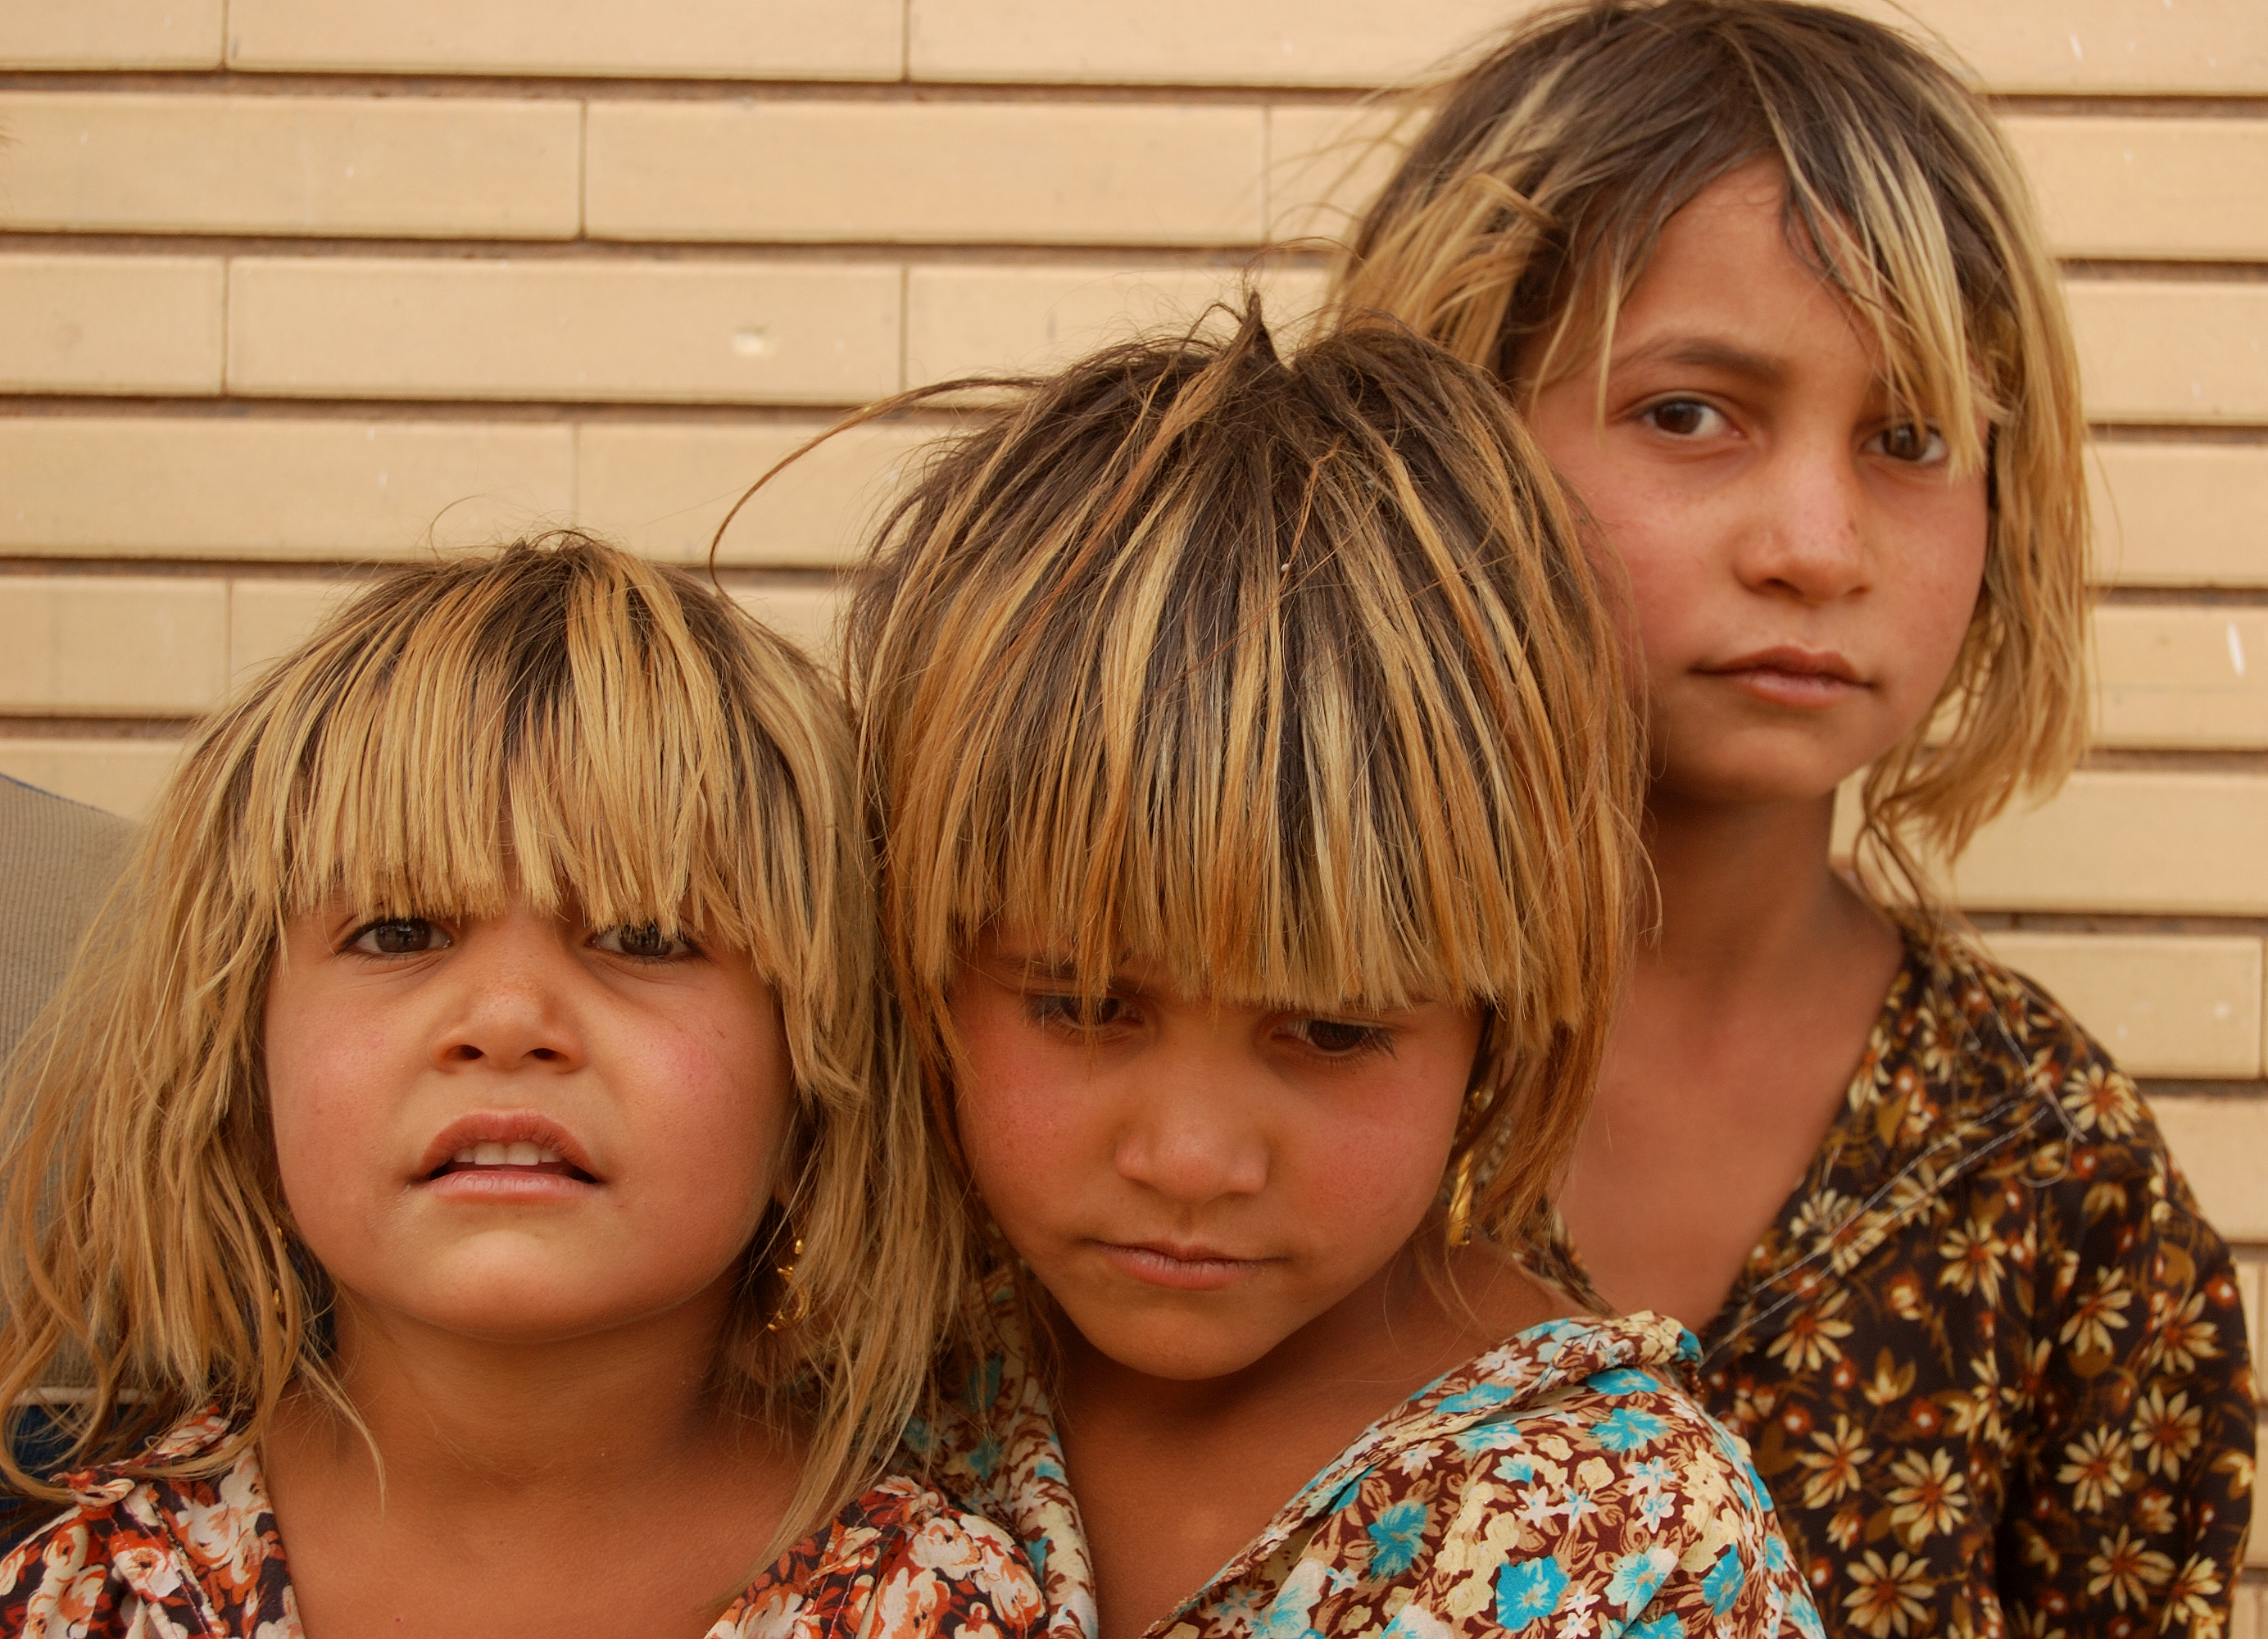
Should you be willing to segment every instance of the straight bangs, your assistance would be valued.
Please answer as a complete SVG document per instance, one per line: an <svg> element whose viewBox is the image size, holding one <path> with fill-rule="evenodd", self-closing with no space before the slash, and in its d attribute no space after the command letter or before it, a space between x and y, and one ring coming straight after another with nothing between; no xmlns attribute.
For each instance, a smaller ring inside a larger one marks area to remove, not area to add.
<svg viewBox="0 0 2268 1639"><path fill-rule="evenodd" d="M1948 859L2020 789L2051 793L2084 750L2087 511L2077 363L2058 278L2017 161L1980 101L1925 50L1879 24L1798 0L1609 0L1532 14L1465 68L1418 94L1416 138L1334 270L1333 305L1343 319L1370 311L1393 314L1524 393L1590 368L1598 373L1601 413L1616 322L1669 218L1714 181L1760 160L1783 173L1789 247L1839 292L1877 343L1893 405L1945 437L1955 475L1986 474L1992 513L1984 592L1932 730L1923 724L1869 772L1861 860L1879 898L1928 900L1916 852Z"/></svg>
<svg viewBox="0 0 2268 1639"><path fill-rule="evenodd" d="M1485 1008L1494 1020L1460 1151L1523 1113L1523 1164L1500 1169L1482 1221L1521 1217L1560 1157L1558 1120L1587 1100L1626 927L1637 759L1610 619L1549 471L1489 380L1394 327L1371 325L1278 360L1255 305L1226 341L1189 336L1112 350L1045 383L937 457L888 521L853 610L850 659L884 842L883 926L917 1037L941 1095L959 1070L946 1001L959 963L989 931L1009 930L1066 961L1086 994L1103 995L1118 964L1139 958L1194 995L1298 1008L1395 1007L1432 999Z"/></svg>
<svg viewBox="0 0 2268 1639"><path fill-rule="evenodd" d="M619 553L597 565L539 543L498 555L478 574L408 575L380 583L265 680L213 737L235 753L226 801L244 820L230 831L229 875L248 899L285 918L342 896L358 914L494 915L515 890L548 912L571 911L596 926L655 923L750 951L769 980L808 971L810 953L832 944L836 867L825 841L832 816L797 768L823 767L843 728L820 719L826 688L799 655L702 587ZM256 719L260 733L238 747L234 728Z"/></svg>

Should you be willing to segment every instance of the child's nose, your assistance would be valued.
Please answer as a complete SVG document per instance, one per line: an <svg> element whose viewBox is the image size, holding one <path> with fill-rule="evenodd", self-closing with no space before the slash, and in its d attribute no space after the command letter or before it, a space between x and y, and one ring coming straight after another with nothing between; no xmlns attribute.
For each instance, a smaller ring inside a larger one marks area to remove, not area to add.
<svg viewBox="0 0 2268 1639"><path fill-rule="evenodd" d="M1866 489L1845 449L1821 447L1791 449L1778 462L1747 535L1741 568L1742 579L1755 587L1788 592L1808 603L1825 603L1865 589L1871 573L1866 543Z"/></svg>
<svg viewBox="0 0 2268 1639"><path fill-rule="evenodd" d="M443 1067L482 1063L497 1069L515 1069L538 1065L565 1070L582 1064L585 1046L566 996L568 975L556 971L563 958L553 941L503 937L483 941L486 948L468 952L456 974L462 985L459 1004L433 1042L433 1057Z"/></svg>
<svg viewBox="0 0 2268 1639"><path fill-rule="evenodd" d="M1118 1135L1114 1159L1120 1174L1181 1204L1199 1206L1223 1197L1257 1194L1265 1185L1269 1171L1269 1146L1263 1126L1252 1115L1236 1089L1253 1085L1256 1067L1231 1065L1221 1052L1172 1054L1173 1062L1159 1062L1142 1085L1132 1089L1131 1115Z"/></svg>

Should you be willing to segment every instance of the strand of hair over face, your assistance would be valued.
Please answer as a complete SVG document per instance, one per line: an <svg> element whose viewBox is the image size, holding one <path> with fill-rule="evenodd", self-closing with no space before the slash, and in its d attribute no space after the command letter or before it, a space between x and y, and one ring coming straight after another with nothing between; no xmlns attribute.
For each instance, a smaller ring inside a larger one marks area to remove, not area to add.
<svg viewBox="0 0 2268 1639"><path fill-rule="evenodd" d="M1610 617L1548 470L1486 378L1391 326L1325 339L1285 365L1251 306L1229 339L1180 336L1111 350L1037 386L936 459L889 518L853 608L849 649L884 859L883 927L916 1035L940 1088L958 1074L946 1002L960 962L986 933L1005 928L1073 963L1082 990L1100 997L1116 963L1139 957L1193 993L1314 1008L1435 999L1484 1006L1495 1017L1468 1145L1541 1088L1520 1134L1535 1169L1505 1168L1497 1207L1521 1214L1557 1156L1563 1116L1587 1098L1624 934L1638 762Z"/></svg>
<svg viewBox="0 0 2268 1639"><path fill-rule="evenodd" d="M1343 322L1369 312L1397 317L1523 392L1587 367L1604 376L1616 320L1669 218L1713 181L1758 161L1783 173L1790 247L1838 288L1879 347L1892 400L1948 439L1955 472L1985 470L1993 507L1984 593L1940 705L1868 773L1860 861L1880 897L1929 908L1923 857L1949 859L2019 791L2051 793L2084 749L2088 521L2076 360L2056 273L2019 167L1988 113L1950 72L1892 31L1832 9L1778 0L1608 0L1533 13L1462 70L1425 89L1411 104L1415 138L1333 273L1332 308Z"/></svg>

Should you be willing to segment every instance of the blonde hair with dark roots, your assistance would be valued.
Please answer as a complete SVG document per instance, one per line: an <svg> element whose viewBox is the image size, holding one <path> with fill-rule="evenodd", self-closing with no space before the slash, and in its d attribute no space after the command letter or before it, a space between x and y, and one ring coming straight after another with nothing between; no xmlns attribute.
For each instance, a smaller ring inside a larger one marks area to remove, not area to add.
<svg viewBox="0 0 2268 1639"><path fill-rule="evenodd" d="M1914 845L1948 860L2021 789L2050 794L2085 749L2088 520L2078 367L2058 281L2017 162L1983 104L1926 51L1881 25L1800 0L1594 0L1530 15L1470 65L1418 93L1415 139L1334 269L1333 302L1341 316L1387 313L1528 391L1596 364L1602 389L1616 321L1669 217L1718 178L1762 159L1784 172L1789 244L1844 294L1878 342L1896 401L1942 428L1957 472L1986 471L1992 514L1983 590L1940 707L1874 765L1864 783L1859 865L1877 898L1931 904Z"/></svg>
<svg viewBox="0 0 2268 1639"><path fill-rule="evenodd" d="M947 1141L959 1054L946 1005L957 963L989 927L1012 925L1063 949L1091 997L1128 956L1152 963L1191 992L1303 1008L1437 999L1487 1008L1491 1022L1445 1181L1473 1169L1472 1222L1501 1237L1523 1229L1580 1130L1629 930L1640 763L1614 624L1556 483L1493 381L1395 325L1357 326L1281 360L1253 303L1226 340L1201 332L1118 346L1035 382L939 450L884 520L853 602L846 651L880 847L883 938Z"/></svg>
<svg viewBox="0 0 2268 1639"><path fill-rule="evenodd" d="M147 1438L211 1400L236 1420L233 1437L201 1458L150 1473L217 1473L261 1438L294 1384L314 1389L351 1418L328 1359L328 1280L291 1233L268 1123L260 1022L284 920L339 893L369 914L495 914L513 892L603 925L656 922L745 949L777 993L795 1079L787 1206L771 1208L747 1259L712 1386L747 1414L807 1419L811 1457L782 1532L791 1541L838 1508L888 1456L955 1298L959 1233L920 1101L879 1009L869 863L857 816L852 735L836 687L703 580L565 532L492 551L389 570L198 730L89 949L18 1059L4 1098L7 1231L0 1239L0 1390L9 1401L56 1384L72 1462L134 1462ZM792 1325L767 1333L784 1299L771 1270L799 1236ZM0 1452L11 1487L48 1498L64 1495Z"/></svg>

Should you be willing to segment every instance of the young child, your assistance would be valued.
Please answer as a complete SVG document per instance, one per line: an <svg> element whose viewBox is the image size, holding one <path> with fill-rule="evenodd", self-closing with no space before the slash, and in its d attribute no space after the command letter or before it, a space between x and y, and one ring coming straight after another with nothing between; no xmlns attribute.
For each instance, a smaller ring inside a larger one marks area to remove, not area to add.
<svg viewBox="0 0 2268 1639"><path fill-rule="evenodd" d="M938 1111L998 1235L990 1322L960 1401L910 1436L946 1482L1017 1528L1042 1561L1055 1632L1185 1635L1539 1633L1817 1635L1816 1621L1743 1454L1688 1395L1691 1340L1661 1317L1583 1321L1500 1254L1579 1131L1624 940L1638 763L1612 625L1556 490L1489 379L1394 328L1351 332L1281 363L1254 307L1226 343L1192 336L1109 351L1034 387L935 458L888 519L853 609L850 652L884 864L884 935Z"/></svg>
<svg viewBox="0 0 2268 1639"><path fill-rule="evenodd" d="M1911 847L1948 859L2021 787L2051 791L2085 742L2084 420L2058 281L2015 163L1980 101L1921 50L1874 23L1787 0L1604 0L1534 15L1449 84L1357 234L1336 284L1343 312L1393 314L1499 377L1619 557L1642 646L1653 772L1645 815L1659 919L1625 988L1594 1111L1560 1197L1567 1229L1606 1300L1674 1314L1701 1333L1709 1406L1751 1440L1830 1626L1852 1635L2222 1631L2248 1523L2255 1427L2242 1322L2228 1250L2199 1215L2134 1087L2046 993L1963 942L1922 890ZM1835 790L1864 768L1859 888L1830 866Z"/></svg>
<svg viewBox="0 0 2268 1639"><path fill-rule="evenodd" d="M350 1636L367 1633L1018 1635L1041 1614L1039 1591L1009 1538L904 1479L877 1477L927 1372L957 1260L916 1088L878 1032L869 866L857 838L847 720L809 664L695 576L571 534L387 572L202 728L149 828L106 959L73 977L11 1087L0 1391L45 1392L76 1470L48 1480L6 1458L11 1482L61 1511L0 1562L0 1632Z"/></svg>

